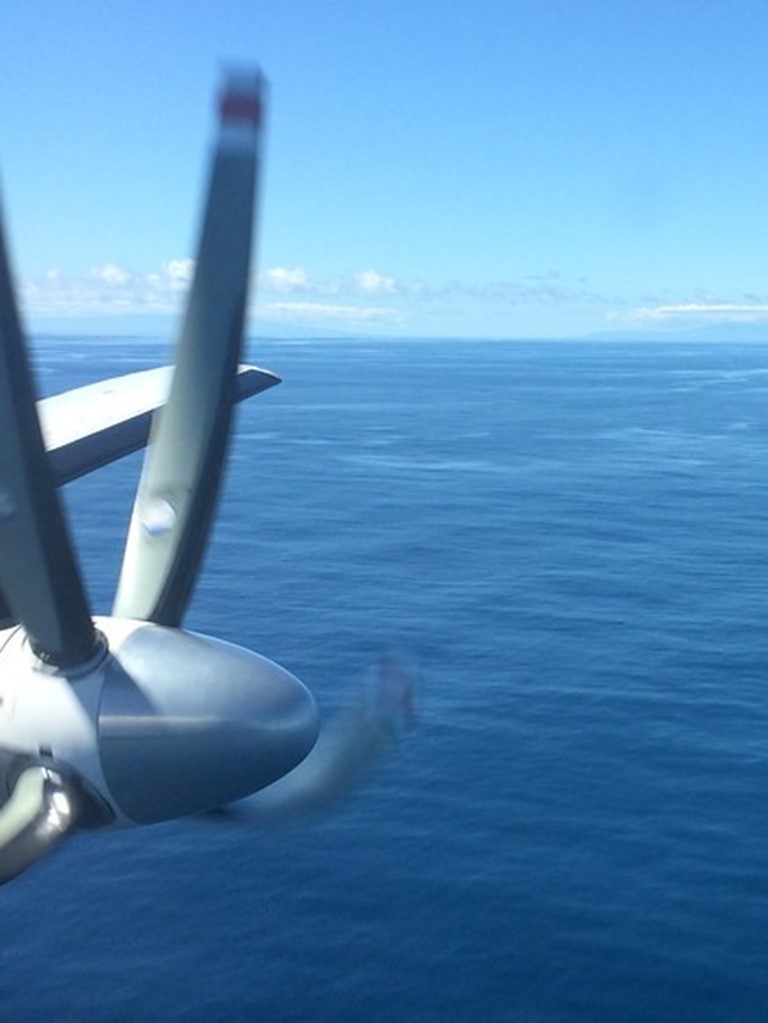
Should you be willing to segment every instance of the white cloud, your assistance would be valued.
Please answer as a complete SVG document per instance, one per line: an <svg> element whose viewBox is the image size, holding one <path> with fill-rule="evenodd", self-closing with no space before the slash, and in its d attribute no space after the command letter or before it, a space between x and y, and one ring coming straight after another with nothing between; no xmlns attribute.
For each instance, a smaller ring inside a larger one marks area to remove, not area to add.
<svg viewBox="0 0 768 1023"><path fill-rule="evenodd" d="M263 287L267 290L271 290L287 292L309 290L309 279L306 271L300 267L289 268L285 267L275 267L266 270L261 274Z"/></svg>
<svg viewBox="0 0 768 1023"><path fill-rule="evenodd" d="M33 315L105 315L121 313L176 313L180 298L188 288L194 269L194 262L189 259L175 259L165 263L157 270L146 273L136 273L115 263L107 263L94 267L84 276L66 275L56 268L49 269L40 275L21 282L19 290L26 312Z"/></svg>
<svg viewBox="0 0 768 1023"><path fill-rule="evenodd" d="M392 277L370 269L330 278L312 278L306 269L300 266L290 267L279 266L266 269L260 275L259 283L261 290L267 293L299 293L307 295L324 296L344 294L374 296L388 296L403 293L405 289Z"/></svg>
<svg viewBox="0 0 768 1023"><path fill-rule="evenodd" d="M114 285L121 286L127 283L131 278L131 274L119 265L112 263L108 263L98 267L94 267L90 272L90 276L109 285ZM48 279L57 280L60 278L58 271L49 271L49 276L52 272L54 276Z"/></svg>
<svg viewBox="0 0 768 1023"><path fill-rule="evenodd" d="M585 281L563 282L554 273L504 281L427 283L414 279L399 279L372 268L321 278L314 277L303 266L272 266L259 274L260 289L254 289L256 315L261 318L308 324L350 326L413 324L419 317L484 315L483 310L492 310L495 316L508 316L515 308L524 306L555 307L610 305L607 299L590 291ZM19 290L27 313L40 316L80 316L131 313L178 314L194 274L194 260L178 257L141 272L114 262L105 262L82 276L69 275L55 268L23 281ZM654 306L654 298L649 296L646 307L635 312L636 318L666 315L663 311L674 307Z"/></svg>
<svg viewBox="0 0 768 1023"><path fill-rule="evenodd" d="M380 323L402 323L406 317L401 311L388 308L335 303L309 302L280 302L263 304L258 307L258 313L261 318L308 324L336 324L349 326Z"/></svg>
<svg viewBox="0 0 768 1023"><path fill-rule="evenodd" d="M354 278L355 284L358 290L367 295L392 295L396 293L398 288L394 277L382 274L373 269L367 269L356 274Z"/></svg>
<svg viewBox="0 0 768 1023"><path fill-rule="evenodd" d="M162 266L163 273L169 282L172 289L177 291L186 289L191 282L194 272L195 262L190 258L184 258L182 259L176 259L165 262Z"/></svg>
<svg viewBox="0 0 768 1023"><path fill-rule="evenodd" d="M640 322L674 322L688 320L699 322L759 322L768 318L768 303L693 302L672 303L635 308L629 312L628 319Z"/></svg>

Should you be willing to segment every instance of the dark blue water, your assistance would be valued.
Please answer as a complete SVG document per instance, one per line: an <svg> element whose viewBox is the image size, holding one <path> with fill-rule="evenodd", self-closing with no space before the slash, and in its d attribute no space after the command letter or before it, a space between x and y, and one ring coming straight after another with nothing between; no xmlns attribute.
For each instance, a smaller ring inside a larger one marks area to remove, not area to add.
<svg viewBox="0 0 768 1023"><path fill-rule="evenodd" d="M768 347L619 344L321 343L260 345L251 356L285 376L283 385L243 407L218 529L187 623L271 655L305 680L329 712L345 703L373 656L392 642L418 654L425 674L420 723L357 793L329 814L285 834L192 822L83 837L1 892L0 999L3 1020L328 1021L335 1023L558 1021L765 1021L768 1004ZM67 488L66 494L94 606L108 609L139 461L133 458ZM37 349L45 388L53 391L158 362L166 353L148 342L101 343L43 339Z"/></svg>

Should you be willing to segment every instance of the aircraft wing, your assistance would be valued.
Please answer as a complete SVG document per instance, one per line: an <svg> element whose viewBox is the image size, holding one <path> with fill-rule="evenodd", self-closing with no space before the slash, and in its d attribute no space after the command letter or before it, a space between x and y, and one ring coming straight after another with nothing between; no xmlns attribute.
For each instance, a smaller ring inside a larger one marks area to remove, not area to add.
<svg viewBox="0 0 768 1023"><path fill-rule="evenodd" d="M44 442L52 466L56 484L60 486L145 446L148 439L153 413L166 403L172 378L173 367L161 367L115 377L39 400L37 406ZM235 400L239 402L279 383L281 379L272 372L252 366L242 365L238 369Z"/></svg>

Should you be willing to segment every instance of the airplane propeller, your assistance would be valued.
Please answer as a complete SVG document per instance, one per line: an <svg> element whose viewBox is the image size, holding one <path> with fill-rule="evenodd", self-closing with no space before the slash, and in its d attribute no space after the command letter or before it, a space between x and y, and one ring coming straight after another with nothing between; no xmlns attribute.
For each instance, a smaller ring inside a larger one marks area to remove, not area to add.
<svg viewBox="0 0 768 1023"><path fill-rule="evenodd" d="M322 804L342 790L410 718L413 674L394 659L385 657L374 671L373 695L339 719L318 744L318 713L312 694L290 672L255 652L181 628L210 533L232 425L233 403L280 382L272 373L241 365L266 86L259 72L230 78L223 93L194 275L176 348L175 369L166 404L156 398L157 376L140 402L106 411L91 387L47 400L58 409L99 402L99 421L69 431L52 444L42 430L0 222L0 884L23 872L75 829L145 824L216 811L254 797L255 818L265 822ZM111 616L92 616L57 486L142 446L150 409L155 409ZM135 373L107 383L106 395L136 391Z"/></svg>

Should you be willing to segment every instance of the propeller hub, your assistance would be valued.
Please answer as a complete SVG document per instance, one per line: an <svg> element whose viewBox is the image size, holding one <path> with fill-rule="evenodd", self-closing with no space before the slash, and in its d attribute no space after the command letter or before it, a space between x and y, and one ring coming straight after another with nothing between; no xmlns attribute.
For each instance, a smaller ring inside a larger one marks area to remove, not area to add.
<svg viewBox="0 0 768 1023"><path fill-rule="evenodd" d="M297 678L266 658L226 642L149 623L136 623L132 632L110 647L112 655L107 662L98 717L98 740L102 770L110 793L122 812L136 823L150 823L213 809L247 796L275 781L301 762L314 745L319 728L315 699Z"/></svg>

